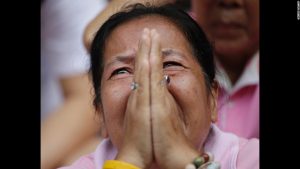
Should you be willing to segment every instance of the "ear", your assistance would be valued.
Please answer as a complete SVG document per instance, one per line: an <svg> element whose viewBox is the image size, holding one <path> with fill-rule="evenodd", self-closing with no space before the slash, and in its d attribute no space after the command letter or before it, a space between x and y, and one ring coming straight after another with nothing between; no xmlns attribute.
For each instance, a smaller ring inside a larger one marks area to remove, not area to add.
<svg viewBox="0 0 300 169"><path fill-rule="evenodd" d="M211 118L211 120L214 124L217 121L218 117L217 106L218 94L219 86L218 82L214 81L212 85L210 98L209 102L210 102Z"/></svg>

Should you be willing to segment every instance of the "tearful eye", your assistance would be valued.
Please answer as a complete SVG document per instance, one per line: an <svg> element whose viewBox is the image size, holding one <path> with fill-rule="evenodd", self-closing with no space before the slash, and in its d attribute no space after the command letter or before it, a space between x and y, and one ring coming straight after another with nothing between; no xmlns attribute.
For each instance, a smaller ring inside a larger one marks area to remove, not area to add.
<svg viewBox="0 0 300 169"><path fill-rule="evenodd" d="M113 73L115 74L121 74L128 73L128 71L124 69L120 69L122 70L118 70Z"/></svg>
<svg viewBox="0 0 300 169"><path fill-rule="evenodd" d="M110 78L115 77L113 76L118 76L119 74L119 76L128 74L131 72L126 68L121 68L114 70L111 75Z"/></svg>
<svg viewBox="0 0 300 169"><path fill-rule="evenodd" d="M163 66L164 69L170 67L178 66L182 66L183 65L177 62L171 61L167 61L169 62L165 62L164 61Z"/></svg>

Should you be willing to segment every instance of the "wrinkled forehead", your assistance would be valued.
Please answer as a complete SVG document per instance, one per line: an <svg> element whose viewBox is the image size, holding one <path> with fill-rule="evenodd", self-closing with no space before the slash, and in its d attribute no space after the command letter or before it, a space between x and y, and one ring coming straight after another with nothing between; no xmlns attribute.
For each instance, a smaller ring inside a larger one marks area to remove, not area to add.
<svg viewBox="0 0 300 169"><path fill-rule="evenodd" d="M127 34L124 34L124 32L129 32L133 33L129 35L134 36L135 34L140 35L144 27L145 28L146 27L150 29L165 30L165 29L170 30L174 30L170 33L178 32L176 31L180 32L180 30L169 18L156 14L151 14L149 15L145 15L137 17L137 18L126 21L117 26L112 32L110 36L110 37L114 34L123 34L123 36Z"/></svg>
<svg viewBox="0 0 300 169"><path fill-rule="evenodd" d="M133 49L137 50L139 40L142 34L143 28L156 29L161 37L161 43L162 47L175 48L189 48L188 42L184 35L178 26L169 19L163 16L158 15L154 14L155 15L148 15L139 17L123 23L117 26L111 33L106 40L106 45L105 49L107 52L111 49L115 50L119 48L121 50L129 49Z"/></svg>

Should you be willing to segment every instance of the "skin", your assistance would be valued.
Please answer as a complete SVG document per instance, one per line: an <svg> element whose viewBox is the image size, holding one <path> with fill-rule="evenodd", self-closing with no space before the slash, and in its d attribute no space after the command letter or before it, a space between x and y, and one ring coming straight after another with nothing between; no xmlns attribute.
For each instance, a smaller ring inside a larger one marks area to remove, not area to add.
<svg viewBox="0 0 300 169"><path fill-rule="evenodd" d="M155 5L163 5L167 3L173 3L176 1L174 0L111 0L110 2L105 9L98 14L87 26L85 30L83 39L85 47L88 49L90 49L91 43L96 33L103 23L112 15L123 9L123 8L132 4L140 3L145 4L147 3Z"/></svg>
<svg viewBox="0 0 300 169"><path fill-rule="evenodd" d="M229 76L233 84L237 81L249 59L259 50L259 0L192 0L192 6L196 21L201 25L211 41L213 41L215 46L215 54Z"/></svg>
<svg viewBox="0 0 300 169"><path fill-rule="evenodd" d="M50 116L43 120L41 126L41 169L52 169L60 166L72 164L74 160L85 154L92 152L96 147L100 139L97 135L99 131L99 123L95 119L95 112L92 103L92 91L91 93L92 86L86 74L73 75L75 76L61 78L60 83L61 84L64 96L64 103L54 112L50 113Z"/></svg>
<svg viewBox="0 0 300 169"><path fill-rule="evenodd" d="M184 36L176 26L166 19L156 15L152 15L132 20L122 24L113 30L110 36L106 40L106 44L104 54L104 70L101 82L101 97L103 110L101 111L106 130L112 142L118 150L116 159L127 162L142 168L154 168L158 167L168 169L182 169L198 155L203 152L203 144L209 132L211 122L216 121L216 109L215 105L216 89L213 89L212 95L209 94L205 84L204 76L200 66L192 54L192 50ZM169 84L162 84L161 81L164 74L170 75L171 81ZM139 88L131 92L130 85L133 80L139 84Z"/></svg>

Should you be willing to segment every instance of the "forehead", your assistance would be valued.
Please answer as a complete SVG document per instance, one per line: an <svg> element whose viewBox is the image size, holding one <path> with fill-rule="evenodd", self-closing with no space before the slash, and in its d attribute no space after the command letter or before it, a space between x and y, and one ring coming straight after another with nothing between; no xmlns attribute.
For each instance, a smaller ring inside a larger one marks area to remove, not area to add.
<svg viewBox="0 0 300 169"><path fill-rule="evenodd" d="M138 33L142 31L144 27L153 28L157 29L158 30L165 29L169 29L174 30L174 31L179 33L180 31L174 23L167 18L166 17L154 14L150 14L152 15L139 16L139 17L126 22L121 24L114 29L112 33L113 34L122 32L127 31L132 31Z"/></svg>
<svg viewBox="0 0 300 169"><path fill-rule="evenodd" d="M113 47L115 51L119 47L123 49L130 49L134 48L137 49L138 43L144 28L155 29L157 30L161 37L161 41L162 47L178 48L179 46L182 48L189 48L188 42L183 34L180 29L173 22L166 18L162 16L156 15L148 15L146 16L142 16L138 18L123 23L115 28L107 39L106 42L106 50L111 47Z"/></svg>

